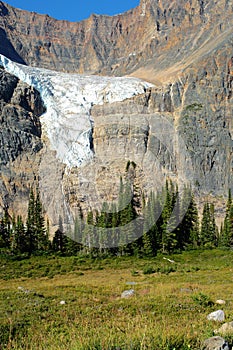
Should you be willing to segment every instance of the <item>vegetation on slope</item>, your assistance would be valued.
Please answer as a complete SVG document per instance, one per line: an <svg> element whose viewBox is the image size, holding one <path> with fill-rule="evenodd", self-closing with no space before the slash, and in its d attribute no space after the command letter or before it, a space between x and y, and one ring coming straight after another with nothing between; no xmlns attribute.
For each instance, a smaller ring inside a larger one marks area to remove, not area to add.
<svg viewBox="0 0 233 350"><path fill-rule="evenodd" d="M167 254L192 249L223 247L231 247L233 240L233 204L230 190L228 196L225 219L219 231L215 221L215 210L213 204L205 202L200 222L197 208L194 197L190 188L185 187L181 196L177 185L167 181L165 187L156 195L152 192L148 199L138 199L128 184L121 183L118 204L110 206L105 202L100 212L90 210L85 219L82 215L77 218L72 232L64 232L61 221L51 243L49 239L49 225L45 223L39 192L31 190L30 194L27 218L25 224L21 217L10 217L7 209L0 223L0 250L7 255L20 255L29 256L33 254L47 254L55 252L65 255L89 254L93 256L112 256L127 255L145 257L152 257L161 252ZM142 208L138 207L141 200ZM128 229L123 230L124 226Z"/></svg>
<svg viewBox="0 0 233 350"><path fill-rule="evenodd" d="M97 258L77 257L59 257L55 255L48 257L33 257L29 259L10 261L6 259L1 259L0 280L0 338L1 349L57 349L113 349L117 350L155 349L164 350L173 349L200 349L202 341L214 334L214 330L220 327L219 323L207 320L207 315L220 307L214 303L218 299L223 299L227 302L222 307L226 316L226 321L232 321L232 251L228 250L213 249L186 252L170 256L171 263L161 255L154 258L141 259L134 257ZM125 299L120 297L123 290L134 288L135 293L131 298ZM232 339L228 335L227 340L231 343Z"/></svg>

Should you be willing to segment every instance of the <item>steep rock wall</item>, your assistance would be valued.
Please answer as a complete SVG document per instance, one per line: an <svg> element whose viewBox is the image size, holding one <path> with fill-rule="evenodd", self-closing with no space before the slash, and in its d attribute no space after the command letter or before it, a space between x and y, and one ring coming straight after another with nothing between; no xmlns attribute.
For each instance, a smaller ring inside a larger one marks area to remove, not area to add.
<svg viewBox="0 0 233 350"><path fill-rule="evenodd" d="M69 211L63 195L61 185L65 166L59 162L54 151L51 148L48 140L42 132L40 117L46 110L40 95L37 90L24 83L14 76L0 68L0 120L1 124L0 133L0 216L4 209L8 208L10 214L22 215L26 219L30 188L34 188L39 187L44 210L52 225L56 225L61 215L65 222L69 222Z"/></svg>
<svg viewBox="0 0 233 350"><path fill-rule="evenodd" d="M39 116L46 110L38 92L20 81L15 77L7 73L1 67L0 72L0 120L1 124L0 133L0 188L1 198L0 196L1 210L5 207L17 207L17 211L21 205L23 211L25 208L25 201L28 196L29 187L38 176L38 162L37 158L43 146L41 138L41 126Z"/></svg>
<svg viewBox="0 0 233 350"><path fill-rule="evenodd" d="M232 38L232 18L233 7L232 0L221 0L217 3L210 0L202 1L198 0L182 1L172 0L141 0L140 5L136 8L116 16L106 16L92 15L89 19L79 22L58 21L46 15L40 15L16 9L2 2L0 4L0 34L1 38L0 53L14 60L30 65L63 71L83 73L96 73L112 75L122 75L132 73L137 76L151 80L162 79L158 73L169 68L173 71L188 65L190 56L194 62L197 57L204 55L205 51L214 50L214 47L228 38Z"/></svg>

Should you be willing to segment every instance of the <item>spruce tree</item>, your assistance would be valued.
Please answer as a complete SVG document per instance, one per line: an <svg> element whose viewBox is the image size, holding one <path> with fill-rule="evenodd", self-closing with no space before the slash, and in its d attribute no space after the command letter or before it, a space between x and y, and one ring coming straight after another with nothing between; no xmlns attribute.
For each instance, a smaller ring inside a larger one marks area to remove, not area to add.
<svg viewBox="0 0 233 350"><path fill-rule="evenodd" d="M43 215L43 211L42 204L40 198L40 193L38 187L37 189L35 203L35 207L34 212L35 210L35 216L34 221L35 219L34 226L35 230L34 234L36 239L36 243L37 245L36 249L40 251L46 251L48 250L49 242L45 225L45 220Z"/></svg>
<svg viewBox="0 0 233 350"><path fill-rule="evenodd" d="M215 205L207 203L204 204L202 217L201 226L201 232L200 236L201 240L201 245L203 246L212 247L217 245L217 228L215 223L214 206Z"/></svg>
<svg viewBox="0 0 233 350"><path fill-rule="evenodd" d="M161 210L158 199L155 195L154 192L151 192L148 199L147 203L144 205L143 214L144 221L143 224L143 234L142 239L143 249L143 253L147 256L154 256L156 255L159 248L159 241L160 239L159 234L159 230L157 224L158 219L161 213L160 212Z"/></svg>
<svg viewBox="0 0 233 350"><path fill-rule="evenodd" d="M93 247L97 245L95 244L98 242L95 242L96 238L94 226L94 219L92 210L90 209L87 214L86 223L82 232L82 243L84 247L86 252L89 254L93 253L92 252Z"/></svg>
<svg viewBox="0 0 233 350"><path fill-rule="evenodd" d="M10 218L7 207L4 211L4 213L2 218L0 221L0 248L4 248L8 249L10 248L11 234L11 223Z"/></svg>
<svg viewBox="0 0 233 350"><path fill-rule="evenodd" d="M14 239L13 237L13 253L20 254L24 253L28 251L28 247L27 245L25 227L21 216L17 216L16 222L15 222L13 230L14 234L13 232Z"/></svg>
<svg viewBox="0 0 233 350"><path fill-rule="evenodd" d="M26 251L31 255L34 251L36 251L37 246L37 242L35 234L35 199L33 189L31 188L30 190L28 208L28 212L26 224L25 246Z"/></svg>
<svg viewBox="0 0 233 350"><path fill-rule="evenodd" d="M165 198L165 202L162 213L162 227L161 225L162 234L161 247L162 253L170 253L175 249L177 245L177 241L176 234L172 229L173 224L169 225L168 224L171 219L172 212L173 208L173 203L174 189L173 184L170 188L168 183L170 182L166 181L165 194L166 194ZM173 216L172 221L174 218Z"/></svg>
<svg viewBox="0 0 233 350"><path fill-rule="evenodd" d="M229 247L233 245L233 206L231 190L229 188L228 197L226 208L226 213L224 221L222 234L220 237L221 245L228 247Z"/></svg>
<svg viewBox="0 0 233 350"><path fill-rule="evenodd" d="M185 187L184 190L181 206L181 221L179 225L178 246L180 250L184 250L187 247L197 248L200 244L199 223L197 206L195 202L194 196L192 192L190 187Z"/></svg>
<svg viewBox="0 0 233 350"><path fill-rule="evenodd" d="M33 189L31 188L29 197L28 212L26 224L25 246L27 246L27 250L29 254L38 251L43 251L48 250L49 245L49 241L46 233L45 222L43 215L42 205L40 199L40 195L38 187L37 189L35 198Z"/></svg>
<svg viewBox="0 0 233 350"><path fill-rule="evenodd" d="M118 224L119 246L119 250L121 254L132 254L134 249L134 243L137 238L136 232L136 228L133 221L136 217L136 213L134 208L133 195L131 187L129 183L123 184L122 178L120 180L120 187L118 205Z"/></svg>
<svg viewBox="0 0 233 350"><path fill-rule="evenodd" d="M56 231L52 240L52 249L54 252L58 252L63 253L65 252L65 241L64 243L65 238L64 233L58 228Z"/></svg>

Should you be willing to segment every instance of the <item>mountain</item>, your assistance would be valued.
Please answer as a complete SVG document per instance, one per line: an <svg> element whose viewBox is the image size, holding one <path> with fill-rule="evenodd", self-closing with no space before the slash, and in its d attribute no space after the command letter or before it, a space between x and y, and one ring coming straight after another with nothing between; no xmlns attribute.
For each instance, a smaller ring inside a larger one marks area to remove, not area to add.
<svg viewBox="0 0 233 350"><path fill-rule="evenodd" d="M165 77L175 74L196 63L201 59L209 56L232 40L232 0L221 0L217 3L210 0L141 0L140 5L134 9L122 14L110 17L106 16L92 15L89 19L79 22L58 21L48 16L15 9L0 1L1 53L11 59L34 66L68 72L100 74L105 75L118 75L133 74L140 77L145 76L150 80L164 81Z"/></svg>
<svg viewBox="0 0 233 350"><path fill-rule="evenodd" d="M120 177L129 182L139 195L147 194L153 189L160 188L166 177L177 180L180 186L190 182L201 201L213 195L219 204L219 215L222 216L222 203L230 187L233 191L233 132L232 123L233 39L232 26L233 1L221 0L217 2L200 0L142 0L139 6L123 14L111 17L93 15L87 20L77 23L56 20L48 16L15 9L0 1L0 53L10 59L0 58L5 69L1 71L1 154L0 203L1 207L7 206L23 214L27 205L26 201L30 186L39 182L42 201L52 226L56 227L61 217L66 225L73 222L77 210L98 209L103 202L116 200L119 189ZM136 78L116 78L130 76ZM9 60L23 64L18 65Z"/></svg>

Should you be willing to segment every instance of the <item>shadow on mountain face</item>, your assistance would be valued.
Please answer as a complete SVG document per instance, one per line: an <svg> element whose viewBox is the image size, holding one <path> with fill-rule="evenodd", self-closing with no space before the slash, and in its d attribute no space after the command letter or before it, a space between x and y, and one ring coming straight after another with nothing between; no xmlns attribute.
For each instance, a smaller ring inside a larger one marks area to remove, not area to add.
<svg viewBox="0 0 233 350"><path fill-rule="evenodd" d="M7 37L7 35L4 29L0 28L0 53L7 57L8 58L18 63L25 64L26 66L26 63L17 52L13 46L10 41Z"/></svg>
<svg viewBox="0 0 233 350"><path fill-rule="evenodd" d="M7 8L3 2L1 0L0 2L0 16L4 16L8 15L9 12Z"/></svg>

